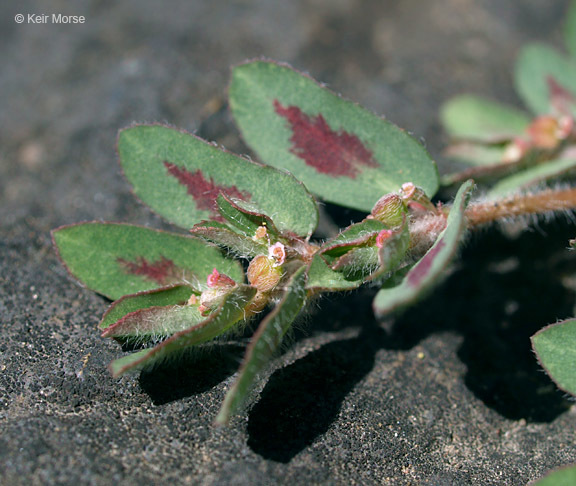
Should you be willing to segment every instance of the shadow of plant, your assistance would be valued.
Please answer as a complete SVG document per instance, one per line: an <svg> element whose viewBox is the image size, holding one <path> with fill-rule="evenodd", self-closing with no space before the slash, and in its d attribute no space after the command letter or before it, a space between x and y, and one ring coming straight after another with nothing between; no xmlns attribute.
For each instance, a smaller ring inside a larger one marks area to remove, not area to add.
<svg viewBox="0 0 576 486"><path fill-rule="evenodd" d="M362 331L358 337L329 343L292 364L275 372L269 379L261 397L249 413L248 432L249 436L248 443L252 450L264 457L278 462L287 463L299 452L326 431L338 413L344 399L358 382L364 378L373 367L375 354L382 345L385 334L382 330L372 327Z"/></svg>
<svg viewBox="0 0 576 486"><path fill-rule="evenodd" d="M576 263L565 248L569 238L573 236L573 229L557 222L544 225L541 232L525 233L512 241L495 229L488 230L482 236L474 238L464 251L461 260L463 264L434 295L396 320L391 331L391 337L399 348L409 349L429 334L439 330L454 330L465 338L457 356L468 366L465 381L470 390L488 406L507 418L517 420L523 418L530 422L550 422L570 406L539 366L531 350L529 337L546 325L573 316L575 297L574 292L562 285L561 278L576 272Z"/></svg>
<svg viewBox="0 0 576 486"><path fill-rule="evenodd" d="M160 405L198 394L211 389L234 373L238 368L245 350L244 346L228 344L211 347L202 352L184 353L168 362L161 364L150 370L145 370L140 374L139 383L142 388L150 397L155 405Z"/></svg>
<svg viewBox="0 0 576 486"><path fill-rule="evenodd" d="M465 381L470 390L489 407L510 420L524 419L530 422L551 422L571 405L554 386L538 365L530 347L529 337L549 323L572 316L575 298L574 292L562 285L561 279L576 273L576 263L565 247L573 234L573 227L557 221L540 226L541 232L524 233L515 239L508 238L495 228L472 237L460 258L461 266L431 296L392 321L391 327L378 328L370 311L374 289L364 289L346 296L343 306L341 296L325 298L318 313L312 310L313 332L334 331L352 325L363 327L358 337L329 343L292 364L275 372L269 377L258 401L249 412L248 444L255 452L268 459L286 463L328 429L338 413L343 401L357 383L372 370L378 349L401 350L411 349L430 334L448 330L463 335L464 341L457 354L467 367ZM242 358L244 347L237 345L220 345L209 354L187 355L141 374L140 384L156 404L162 404L206 391L233 374ZM296 330L292 339L298 341L306 333Z"/></svg>
<svg viewBox="0 0 576 486"><path fill-rule="evenodd" d="M514 240L507 239L495 228L473 238L465 250L461 260L466 265L454 272L434 294L396 319L388 330L376 328L370 313L372 296L371 292L359 292L349 296L344 307L337 299L322 306L313 326L315 330L334 330L334 321L366 326L357 338L329 343L287 367L277 371L268 380L260 399L250 411L248 429L248 445L257 453L268 459L286 463L328 429L338 412L345 397L359 381L371 371L377 349L403 350L410 349L431 333L448 330L455 331L465 338L457 356L469 367L464 380L470 390L488 406L507 418L517 420L522 418L530 422L549 422L568 409L570 404L541 370L530 348L530 336L545 325L573 315L574 291L565 288L560 281L563 275L576 272L576 266L562 246L572 235L570 226L553 223L544 226L545 233L526 233ZM346 318L355 309L361 309L352 320ZM549 241L559 242L558 247L553 248Z"/></svg>

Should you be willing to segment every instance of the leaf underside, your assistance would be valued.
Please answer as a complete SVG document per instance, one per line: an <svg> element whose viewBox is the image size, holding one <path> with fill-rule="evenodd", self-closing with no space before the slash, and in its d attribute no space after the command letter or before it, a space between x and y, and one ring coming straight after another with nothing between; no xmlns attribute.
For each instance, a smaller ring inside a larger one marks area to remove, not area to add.
<svg viewBox="0 0 576 486"><path fill-rule="evenodd" d="M256 293L256 289L246 285L238 285L225 298L219 308L208 317L198 323L194 320L196 308L190 307L190 327L175 334L155 347L138 352L113 361L110 365L111 373L116 377L128 371L133 371L154 366L172 356L176 355L187 348L207 342L224 333L244 318L246 306ZM167 313L163 315L168 321L176 316L170 314L174 308L164 308Z"/></svg>
<svg viewBox="0 0 576 486"><path fill-rule="evenodd" d="M346 101L306 76L284 65L272 62L256 61L237 66L233 71L229 93L231 110L245 140L267 164L287 169L306 184L311 191L328 201L369 212L373 205L383 194L397 190L406 181L422 187L431 197L438 189L438 176L436 167L420 143L396 126L353 103Z"/></svg>
<svg viewBox="0 0 576 486"><path fill-rule="evenodd" d="M174 305L161 307L152 307L138 310L128 314L105 330L102 336L112 338L122 342L128 342L138 344L150 342L157 343L168 337L188 329L193 326L202 322L206 319L199 311L197 306L183 305Z"/></svg>
<svg viewBox="0 0 576 486"><path fill-rule="evenodd" d="M128 314L139 310L154 307L185 304L193 293L192 287L185 285L177 285L173 286L146 291L124 296L113 303L107 310L99 324L99 329L105 329L113 324Z"/></svg>
<svg viewBox="0 0 576 486"><path fill-rule="evenodd" d="M379 231L387 229L387 225L375 219L366 219L364 221L354 224L343 230L340 234L323 244L319 251L326 256L339 256L353 248L368 242L371 238L375 238Z"/></svg>

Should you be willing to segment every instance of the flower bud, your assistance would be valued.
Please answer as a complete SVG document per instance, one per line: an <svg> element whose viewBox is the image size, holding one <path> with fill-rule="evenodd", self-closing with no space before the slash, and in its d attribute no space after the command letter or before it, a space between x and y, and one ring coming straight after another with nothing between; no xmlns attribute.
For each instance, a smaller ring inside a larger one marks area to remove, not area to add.
<svg viewBox="0 0 576 486"><path fill-rule="evenodd" d="M374 206L371 212L373 218L382 222L391 227L395 227L401 224L406 211L406 207L401 197L396 194L391 193L385 195L381 198L378 201Z"/></svg>
<svg viewBox="0 0 576 486"><path fill-rule="evenodd" d="M542 149L553 149L558 145L560 132L558 120L552 116L539 116L532 122L528 128L528 133L534 147Z"/></svg>
<svg viewBox="0 0 576 486"><path fill-rule="evenodd" d="M200 298L190 298L189 303L191 305L199 303L199 310L203 316L207 316L212 311L216 309L222 302L224 298L232 288L236 285L235 281L226 275L218 272L216 268L214 268L211 274L208 275L207 282L208 289L204 290L200 296Z"/></svg>
<svg viewBox="0 0 576 486"><path fill-rule="evenodd" d="M226 275L218 272L216 268L214 268L212 273L207 277L207 284L209 288L230 288L236 285L235 281Z"/></svg>
<svg viewBox="0 0 576 486"><path fill-rule="evenodd" d="M401 186L400 195L401 197L411 209L419 211L429 211L436 212L436 208L430 199L420 187L416 186L411 182L407 182Z"/></svg>
<svg viewBox="0 0 576 486"><path fill-rule="evenodd" d="M254 235L252 239L256 241L264 239L268 237L268 234L267 229L265 225L260 225L256 230Z"/></svg>
<svg viewBox="0 0 576 486"><path fill-rule="evenodd" d="M261 292L267 292L273 289L279 282L282 276L282 270L277 264L275 259L267 257L263 255L259 255L252 260L248 268L247 273L248 281Z"/></svg>

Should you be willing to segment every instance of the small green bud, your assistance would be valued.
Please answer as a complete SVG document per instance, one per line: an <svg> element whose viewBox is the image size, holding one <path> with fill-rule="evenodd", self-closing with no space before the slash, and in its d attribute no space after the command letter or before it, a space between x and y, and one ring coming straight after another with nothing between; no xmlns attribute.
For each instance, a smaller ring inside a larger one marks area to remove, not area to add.
<svg viewBox="0 0 576 486"><path fill-rule="evenodd" d="M392 193L385 195L381 198L378 201L374 206L371 212L373 218L384 223L390 227L395 227L402 224L406 208L404 201L399 195Z"/></svg>

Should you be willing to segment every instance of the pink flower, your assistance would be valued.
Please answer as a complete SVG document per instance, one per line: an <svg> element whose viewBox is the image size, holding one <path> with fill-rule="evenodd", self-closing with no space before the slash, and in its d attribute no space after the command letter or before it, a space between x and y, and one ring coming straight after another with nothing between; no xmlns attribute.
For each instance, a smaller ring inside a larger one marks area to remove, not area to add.
<svg viewBox="0 0 576 486"><path fill-rule="evenodd" d="M286 254L285 247L282 243L278 242L273 245L269 247L269 258L273 258L277 265L281 265L285 262Z"/></svg>

